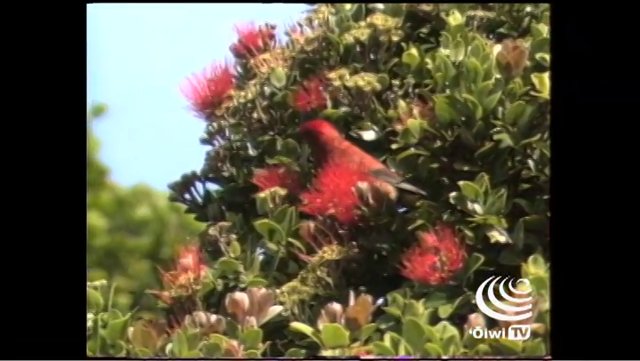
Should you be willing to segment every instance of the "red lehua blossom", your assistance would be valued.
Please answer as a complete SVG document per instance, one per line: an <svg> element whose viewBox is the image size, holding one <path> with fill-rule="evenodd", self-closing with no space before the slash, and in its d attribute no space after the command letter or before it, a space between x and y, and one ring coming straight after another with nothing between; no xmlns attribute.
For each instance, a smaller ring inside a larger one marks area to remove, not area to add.
<svg viewBox="0 0 640 361"><path fill-rule="evenodd" d="M253 24L246 24L248 25L236 26L236 32L238 36L238 41L230 46L230 50L235 57L242 58L253 57L262 53L267 50L275 39L275 26L269 25L262 27L257 27Z"/></svg>
<svg viewBox="0 0 640 361"><path fill-rule="evenodd" d="M205 118L209 117L213 112L217 108L224 102L229 92L233 89L235 81L233 73L229 65L216 64L204 70L202 74L197 74L188 79L188 83L181 89L184 95L190 102L194 110L201 116Z"/></svg>
<svg viewBox="0 0 640 361"><path fill-rule="evenodd" d="M188 246L181 249L179 254L177 268L178 272L186 273L190 273L196 275L200 275L207 268L203 263L199 247L195 246Z"/></svg>
<svg viewBox="0 0 640 361"><path fill-rule="evenodd" d="M333 215L340 223L348 225L355 223L358 218L358 211L359 201L355 191L355 187L358 182L368 182L372 180L370 175L357 169L348 163L327 163L317 174L310 189L300 195L304 205L299 209L308 214L316 216L325 216Z"/></svg>
<svg viewBox="0 0 640 361"><path fill-rule="evenodd" d="M324 91L324 83L320 78L314 77L304 82L302 86L297 89L294 94L294 106L298 111L307 112L315 109L324 108L327 106L327 100Z"/></svg>
<svg viewBox="0 0 640 361"><path fill-rule="evenodd" d="M416 282L432 285L438 285L444 283L454 274L462 268L466 259L466 253L463 245L458 239L452 227L442 224L438 224L433 231L427 233L419 232L419 243L407 251L403 256L401 275Z"/></svg>
<svg viewBox="0 0 640 361"><path fill-rule="evenodd" d="M252 182L258 186L261 191L276 187L287 189L288 192L292 194L298 194L302 189L302 183L298 172L288 167L277 165L279 166L272 166L262 169L255 170Z"/></svg>

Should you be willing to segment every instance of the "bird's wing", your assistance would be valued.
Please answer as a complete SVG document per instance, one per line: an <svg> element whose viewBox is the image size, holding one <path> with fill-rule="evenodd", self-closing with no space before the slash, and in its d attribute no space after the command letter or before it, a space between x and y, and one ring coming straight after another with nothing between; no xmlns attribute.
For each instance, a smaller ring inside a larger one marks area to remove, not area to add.
<svg viewBox="0 0 640 361"><path fill-rule="evenodd" d="M402 177L386 168L378 168L370 172L373 176L381 180L389 183L400 189L425 196L427 196L426 192L404 181Z"/></svg>

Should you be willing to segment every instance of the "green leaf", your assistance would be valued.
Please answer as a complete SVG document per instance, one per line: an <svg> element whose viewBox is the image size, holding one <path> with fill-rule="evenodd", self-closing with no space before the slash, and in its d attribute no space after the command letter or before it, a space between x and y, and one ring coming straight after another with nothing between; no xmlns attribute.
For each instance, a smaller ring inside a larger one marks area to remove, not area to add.
<svg viewBox="0 0 640 361"><path fill-rule="evenodd" d="M485 258L482 254L478 253L473 253L468 259L466 263L465 271L464 272L466 278L470 275L481 266L485 259Z"/></svg>
<svg viewBox="0 0 640 361"><path fill-rule="evenodd" d="M402 336L404 339L413 350L418 350L422 349L424 345L427 340L427 335L423 325L416 318L410 317L405 319L402 328Z"/></svg>
<svg viewBox="0 0 640 361"><path fill-rule="evenodd" d="M435 97L435 110L436 116L438 120L444 123L448 123L453 121L457 119L457 115L455 111L451 105L449 99L443 96Z"/></svg>
<svg viewBox="0 0 640 361"><path fill-rule="evenodd" d="M131 314L128 315L119 319L111 320L107 325L105 332L105 336L107 340L113 343L124 338L127 328Z"/></svg>
<svg viewBox="0 0 640 361"><path fill-rule="evenodd" d="M547 53L539 53L535 55L535 59L541 64L546 67L549 67L550 65L550 55Z"/></svg>
<svg viewBox="0 0 640 361"><path fill-rule="evenodd" d="M475 183L467 181L459 181L458 184L460 188L463 195L469 200L474 201L478 201L482 202L483 198L482 190L478 187Z"/></svg>
<svg viewBox="0 0 640 361"><path fill-rule="evenodd" d="M488 113L492 111L495 107L500 99L502 95L502 91L499 91L487 97L482 101L482 105L486 112Z"/></svg>
<svg viewBox="0 0 640 361"><path fill-rule="evenodd" d="M378 341L372 343L373 351L374 349L374 354L378 356L394 356L396 355L392 348L385 344L385 343Z"/></svg>
<svg viewBox="0 0 640 361"><path fill-rule="evenodd" d="M531 44L530 51L530 52L536 56L541 53L546 53L547 55L550 51L550 38L546 37L545 37L534 40Z"/></svg>
<svg viewBox="0 0 640 361"><path fill-rule="evenodd" d="M474 355L483 356L488 356L492 354L491 348L488 345L484 344L479 344L472 350L472 354Z"/></svg>
<svg viewBox="0 0 640 361"><path fill-rule="evenodd" d="M171 353L176 357L182 358L187 356L186 355L189 351L187 338L183 331L179 330L174 334L172 341L172 345Z"/></svg>
<svg viewBox="0 0 640 361"><path fill-rule="evenodd" d="M533 94L546 99L549 99L550 81L549 72L542 73L535 73L531 74L531 79L537 91L538 92L533 92Z"/></svg>
<svg viewBox="0 0 640 361"><path fill-rule="evenodd" d="M408 128L416 139L420 139L420 138L422 134L422 129L424 125L424 121L419 119L409 118L407 122L407 126Z"/></svg>
<svg viewBox="0 0 640 361"><path fill-rule="evenodd" d="M383 310L388 314L398 318L401 318L402 314L401 310L394 306L390 306L388 307L383 307Z"/></svg>
<svg viewBox="0 0 640 361"><path fill-rule="evenodd" d="M424 327L426 337L428 342L439 342L439 338L437 333L433 327L425 324Z"/></svg>
<svg viewBox="0 0 640 361"><path fill-rule="evenodd" d="M224 257L220 259L219 259L216 264L219 270L224 274L232 274L236 272L241 272L243 268L243 264L238 261L230 258Z"/></svg>
<svg viewBox="0 0 640 361"><path fill-rule="evenodd" d="M306 335L315 341L317 344L322 346L322 342L317 333L312 327L300 322L294 322L296 321L289 323L289 329L295 332L301 333Z"/></svg>
<svg viewBox="0 0 640 361"><path fill-rule="evenodd" d="M412 72L419 64L421 59L420 58L419 50L413 46L410 48L402 54L401 60L404 64L408 65Z"/></svg>
<svg viewBox="0 0 640 361"><path fill-rule="evenodd" d="M517 356L521 354L522 348L522 343L518 341L515 341L507 339L498 339L491 344L493 349L495 354L496 353L506 356Z"/></svg>
<svg viewBox="0 0 640 361"><path fill-rule="evenodd" d="M505 122L508 124L514 124L522 118L525 114L527 107L526 103L522 101L517 101L508 107L505 113Z"/></svg>
<svg viewBox="0 0 640 361"><path fill-rule="evenodd" d="M87 311L89 312L96 313L101 311L104 305L104 302L102 297L99 292L93 289L89 288L87 288Z"/></svg>
<svg viewBox="0 0 640 361"><path fill-rule="evenodd" d="M257 287L255 288L265 287L268 285L268 281L265 280L265 279L257 277L254 277L247 281L247 288Z"/></svg>
<svg viewBox="0 0 640 361"><path fill-rule="evenodd" d="M275 87L279 89L283 88L286 84L287 79L285 71L281 68L280 67L273 69L269 77L271 84L275 86Z"/></svg>
<svg viewBox="0 0 640 361"><path fill-rule="evenodd" d="M463 94L462 97L465 101L466 100L465 104L470 108L472 112L471 116L473 116L476 120L480 120L482 117L483 113L483 109L479 102L472 96L468 94Z"/></svg>
<svg viewBox="0 0 640 361"><path fill-rule="evenodd" d="M425 303L427 307L431 308L435 308L440 306L446 303L447 301L447 296L445 293L441 292L434 292L430 294L425 298Z"/></svg>
<svg viewBox="0 0 640 361"><path fill-rule="evenodd" d="M466 77L468 85L479 85L482 81L484 73L481 64L475 59L472 58L467 60L466 65ZM486 82L491 85L494 82Z"/></svg>
<svg viewBox="0 0 640 361"><path fill-rule="evenodd" d="M457 39L453 44L451 51L450 57L453 62L458 62L462 60L464 58L465 54L465 44L461 39Z"/></svg>
<svg viewBox="0 0 640 361"><path fill-rule="evenodd" d="M257 350L248 350L244 352L246 358L250 359L254 359L261 358L260 356L260 352Z"/></svg>
<svg viewBox="0 0 640 361"><path fill-rule="evenodd" d="M286 351L284 357L293 358L303 358L307 356L307 352L305 349L297 348L290 348L290 349Z"/></svg>
<svg viewBox="0 0 640 361"><path fill-rule="evenodd" d="M378 327L379 326L375 323L372 323L365 325L360 329L357 332L358 339L361 341L364 341L368 339Z"/></svg>
<svg viewBox="0 0 640 361"><path fill-rule="evenodd" d="M514 145L513 141L510 135L506 133L500 133L493 135L493 140L499 143L498 147L502 149L502 148L513 147Z"/></svg>
<svg viewBox="0 0 640 361"><path fill-rule="evenodd" d="M145 348L136 348L134 352L135 352L135 356L139 357L140 358L151 358L155 355L152 352Z"/></svg>
<svg viewBox="0 0 640 361"><path fill-rule="evenodd" d="M331 349L336 348L341 348L349 346L349 332L340 325L341 324L332 323L330 324L326 324L322 327L321 334L321 338L324 346Z"/></svg>
<svg viewBox="0 0 640 361"><path fill-rule="evenodd" d="M444 354L443 350L436 344L434 343L428 343L424 345L423 350L424 356L435 357L442 357Z"/></svg>
<svg viewBox="0 0 640 361"><path fill-rule="evenodd" d="M221 356L223 352L222 345L218 343L210 342L205 342L200 346L200 350L204 357L216 358Z"/></svg>
<svg viewBox="0 0 640 361"><path fill-rule="evenodd" d="M285 244L286 236L283 230L279 225L268 219L261 219L254 222L253 224L255 228L266 240L270 242L274 242L277 244Z"/></svg>
<svg viewBox="0 0 640 361"><path fill-rule="evenodd" d="M456 75L456 70L449 58L438 52L435 56L435 65L436 73L442 74L444 82L442 85L446 85L445 83L452 79Z"/></svg>
<svg viewBox="0 0 640 361"><path fill-rule="evenodd" d="M438 316L443 319L445 319L449 317L453 311L453 305L451 304L445 304L438 307Z"/></svg>
<svg viewBox="0 0 640 361"><path fill-rule="evenodd" d="M231 257L235 258L239 256L241 256L240 255L242 251L241 247L238 241L234 240L231 241L229 248L229 253Z"/></svg>
<svg viewBox="0 0 640 361"><path fill-rule="evenodd" d="M544 343L542 339L535 339L525 344L524 349L523 356L546 356L546 348Z"/></svg>
<svg viewBox="0 0 640 361"><path fill-rule="evenodd" d="M244 345L246 349L252 349L256 350L260 348L263 336L263 331L259 328L253 328L245 331L240 338L240 342Z"/></svg>
<svg viewBox="0 0 640 361"><path fill-rule="evenodd" d="M122 357L126 356L127 347L126 343L120 340L118 340L108 346L109 351L109 355L116 357Z"/></svg>

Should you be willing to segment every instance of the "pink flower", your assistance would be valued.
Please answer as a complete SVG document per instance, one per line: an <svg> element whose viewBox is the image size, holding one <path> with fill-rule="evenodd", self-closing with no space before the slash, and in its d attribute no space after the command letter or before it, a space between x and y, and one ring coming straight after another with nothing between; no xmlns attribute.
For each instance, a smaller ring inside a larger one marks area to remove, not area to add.
<svg viewBox="0 0 640 361"><path fill-rule="evenodd" d="M252 179L252 183L256 184L261 191L276 187L287 189L290 194L298 194L302 189L302 183L298 172L285 166L271 166L263 169L258 169L254 171L254 175Z"/></svg>
<svg viewBox="0 0 640 361"><path fill-rule="evenodd" d="M458 239L452 227L442 224L438 224L435 229L427 233L421 232L418 233L419 243L410 248L402 257L402 268L401 273L403 276L416 282L431 285L438 285L444 283L463 267L466 259L466 253L463 245Z"/></svg>
<svg viewBox="0 0 640 361"><path fill-rule="evenodd" d="M302 85L295 91L293 96L295 109L302 112L308 112L315 109L326 108L327 104L327 100L324 91L324 83L321 78L315 77L304 81Z"/></svg>
<svg viewBox="0 0 640 361"><path fill-rule="evenodd" d="M235 57L244 59L258 55L270 49L275 41L275 26L269 25L257 27L253 24L246 24L248 25L236 26L236 32L238 36L238 41L230 46L230 50Z"/></svg>
<svg viewBox="0 0 640 361"><path fill-rule="evenodd" d="M355 223L358 219L358 213L359 201L355 191L355 187L358 182L369 182L372 180L371 176L364 172L357 170L349 164L341 163L327 163L317 174L310 189L301 194L303 205L300 210L310 215L326 217L332 215L341 223L347 225Z"/></svg>
<svg viewBox="0 0 640 361"><path fill-rule="evenodd" d="M228 97L229 92L233 89L235 82L234 76L229 65L216 64L202 71L203 73L195 75L188 80L188 84L182 87L182 91L185 96L190 102L194 110L202 117L206 119L213 114L213 113Z"/></svg>

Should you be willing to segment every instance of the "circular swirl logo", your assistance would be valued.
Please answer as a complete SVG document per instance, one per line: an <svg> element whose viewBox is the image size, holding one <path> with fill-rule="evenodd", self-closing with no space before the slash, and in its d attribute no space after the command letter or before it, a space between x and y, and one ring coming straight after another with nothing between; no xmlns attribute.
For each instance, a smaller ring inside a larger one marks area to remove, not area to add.
<svg viewBox="0 0 640 361"><path fill-rule="evenodd" d="M532 308L531 286L529 280L523 278L515 280L515 278L511 277L491 276L483 282L477 290L475 296L476 302L480 310L486 315L494 319L502 321L521 321L531 317L533 313ZM496 288L501 298L513 304L505 304L496 297ZM493 307L489 307L485 299L485 288L488 301ZM524 285L524 290L517 289L517 285ZM519 296L515 298L506 292L507 287L511 294ZM502 279L497 288L495 285Z"/></svg>

